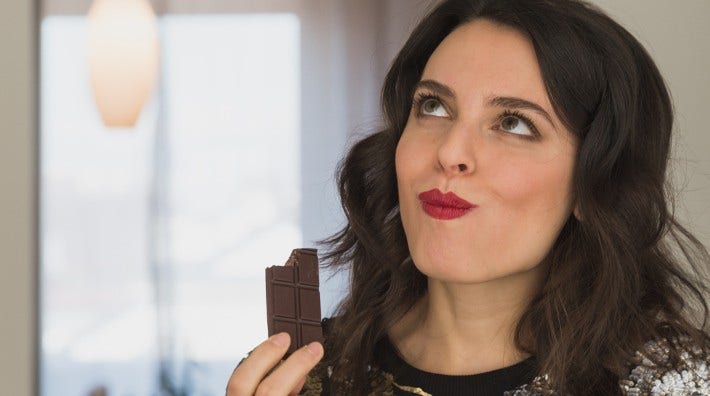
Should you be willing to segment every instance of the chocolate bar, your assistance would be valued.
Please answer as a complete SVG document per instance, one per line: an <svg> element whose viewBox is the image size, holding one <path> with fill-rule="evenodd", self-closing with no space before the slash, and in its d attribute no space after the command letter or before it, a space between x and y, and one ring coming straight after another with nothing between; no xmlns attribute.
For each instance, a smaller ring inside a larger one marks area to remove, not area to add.
<svg viewBox="0 0 710 396"><path fill-rule="evenodd" d="M269 336L281 332L288 332L291 338L291 343L286 357L302 346L314 341L323 342L321 319L319 285L319 273L317 253L316 249L307 249L294 249L284 266L274 266L266 268L267 325Z"/></svg>

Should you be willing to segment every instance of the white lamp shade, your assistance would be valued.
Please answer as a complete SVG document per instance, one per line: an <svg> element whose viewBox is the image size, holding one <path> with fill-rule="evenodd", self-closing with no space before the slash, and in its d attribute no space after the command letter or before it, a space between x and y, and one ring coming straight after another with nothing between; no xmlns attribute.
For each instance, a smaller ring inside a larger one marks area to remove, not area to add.
<svg viewBox="0 0 710 396"><path fill-rule="evenodd" d="M89 69L92 91L104 124L110 127L133 127L144 105L151 93L156 81L159 65L159 53L158 34L155 14L146 0L95 0L89 11L89 34L88 53Z"/></svg>

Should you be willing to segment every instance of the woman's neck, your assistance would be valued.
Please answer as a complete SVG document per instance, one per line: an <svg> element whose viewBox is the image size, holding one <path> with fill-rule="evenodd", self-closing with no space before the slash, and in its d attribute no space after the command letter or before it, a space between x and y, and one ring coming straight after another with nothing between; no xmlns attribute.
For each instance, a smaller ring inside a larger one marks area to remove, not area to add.
<svg viewBox="0 0 710 396"><path fill-rule="evenodd" d="M408 363L422 370L439 374L460 375L481 373L512 365L525 359L528 355L518 349L515 343L515 331L519 318L536 292L540 281L541 269L537 268L527 272L479 284L456 284L429 279L427 292L407 314L392 327L389 334L392 342Z"/></svg>

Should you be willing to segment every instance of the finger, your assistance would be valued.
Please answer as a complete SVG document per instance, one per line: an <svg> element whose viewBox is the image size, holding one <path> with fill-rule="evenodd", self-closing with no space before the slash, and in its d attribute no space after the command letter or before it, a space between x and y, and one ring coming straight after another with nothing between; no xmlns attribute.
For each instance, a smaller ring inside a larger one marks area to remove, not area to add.
<svg viewBox="0 0 710 396"><path fill-rule="evenodd" d="M321 344L317 342L313 342L296 351L286 360L271 374L262 381L257 388L256 395L283 395L292 392L306 376L311 369L313 369L323 356L323 348Z"/></svg>
<svg viewBox="0 0 710 396"><path fill-rule="evenodd" d="M305 384L306 378L304 377L296 387L297 388L293 389L289 395L290 396L298 396L302 389Z"/></svg>
<svg viewBox="0 0 710 396"><path fill-rule="evenodd" d="M288 333L282 332L274 335L255 348L249 355L234 371L229 380L227 387L227 396L234 396L253 395L259 384L269 371L272 368L279 362L286 352L290 343L290 337Z"/></svg>

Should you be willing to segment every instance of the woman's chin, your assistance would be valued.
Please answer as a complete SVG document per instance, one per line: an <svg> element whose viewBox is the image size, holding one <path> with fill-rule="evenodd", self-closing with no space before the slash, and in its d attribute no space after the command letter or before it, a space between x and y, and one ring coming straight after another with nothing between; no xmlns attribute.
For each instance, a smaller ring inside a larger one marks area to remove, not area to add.
<svg viewBox="0 0 710 396"><path fill-rule="evenodd" d="M416 264L418 270L424 274L430 280L434 280L449 283L461 283L472 284L481 283L496 279L505 274L499 274L487 268L477 268L474 266L468 266L464 264L459 264L453 265L446 263L429 262L423 265Z"/></svg>

